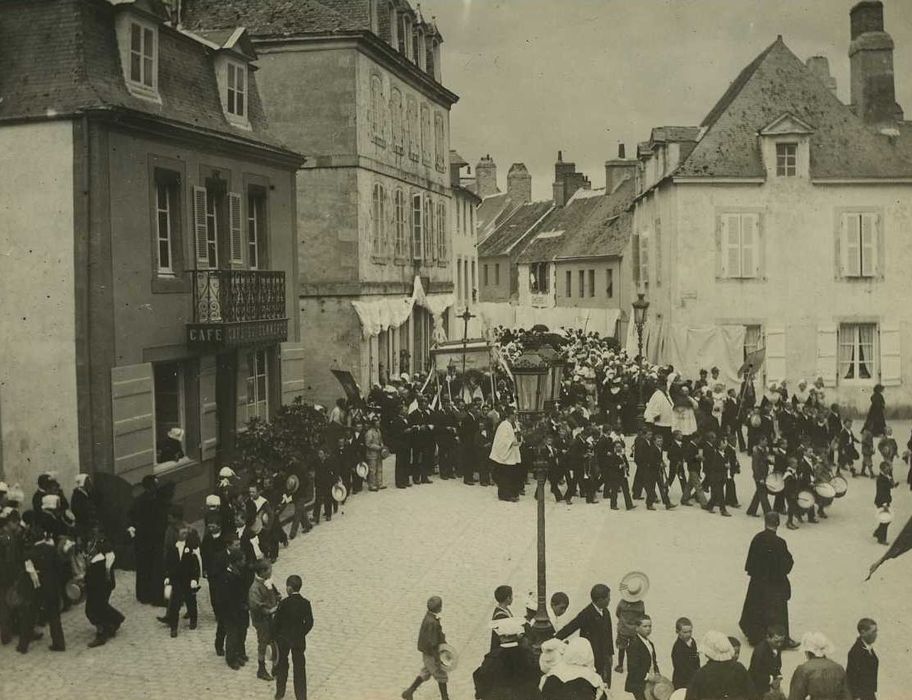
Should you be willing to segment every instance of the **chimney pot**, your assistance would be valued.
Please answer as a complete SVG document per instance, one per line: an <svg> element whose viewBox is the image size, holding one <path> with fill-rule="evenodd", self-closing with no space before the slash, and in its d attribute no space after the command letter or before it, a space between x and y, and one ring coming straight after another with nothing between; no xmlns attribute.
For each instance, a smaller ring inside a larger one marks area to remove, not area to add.
<svg viewBox="0 0 912 700"><path fill-rule="evenodd" d="M850 11L850 21L851 39L853 40L862 34L870 32L884 32L883 5L880 0L863 0L852 7Z"/></svg>
<svg viewBox="0 0 912 700"><path fill-rule="evenodd" d="M625 151L625 144L623 143L619 143L618 146L618 159L624 159L626 158Z"/></svg>
<svg viewBox="0 0 912 700"><path fill-rule="evenodd" d="M869 125L888 126L903 119L903 109L896 103L893 58L893 40L884 29L883 4L878 0L861 0L850 11L851 42L849 47L850 69L850 104L857 117Z"/></svg>
<svg viewBox="0 0 912 700"><path fill-rule="evenodd" d="M562 150L559 150L557 156L557 160L558 162L562 162Z"/></svg>

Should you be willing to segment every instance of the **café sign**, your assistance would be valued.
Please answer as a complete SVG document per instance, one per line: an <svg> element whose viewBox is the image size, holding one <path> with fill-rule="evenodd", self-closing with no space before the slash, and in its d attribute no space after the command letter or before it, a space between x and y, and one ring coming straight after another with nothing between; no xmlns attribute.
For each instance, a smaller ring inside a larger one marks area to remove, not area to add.
<svg viewBox="0 0 912 700"><path fill-rule="evenodd" d="M216 323L200 324L187 324L187 345L193 347L229 347L264 342L283 342L287 340L287 319L272 319L266 320L221 324Z"/></svg>

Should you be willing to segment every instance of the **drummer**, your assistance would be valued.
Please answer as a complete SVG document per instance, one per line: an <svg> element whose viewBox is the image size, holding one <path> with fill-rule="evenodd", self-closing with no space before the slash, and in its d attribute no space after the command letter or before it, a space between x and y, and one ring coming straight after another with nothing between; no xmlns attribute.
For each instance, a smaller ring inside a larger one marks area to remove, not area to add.
<svg viewBox="0 0 912 700"><path fill-rule="evenodd" d="M833 478L832 470L828 461L826 448L820 448L817 453L817 463L815 469L814 478L817 509L817 515L822 519L829 518L823 509L831 504L835 491L830 484Z"/></svg>

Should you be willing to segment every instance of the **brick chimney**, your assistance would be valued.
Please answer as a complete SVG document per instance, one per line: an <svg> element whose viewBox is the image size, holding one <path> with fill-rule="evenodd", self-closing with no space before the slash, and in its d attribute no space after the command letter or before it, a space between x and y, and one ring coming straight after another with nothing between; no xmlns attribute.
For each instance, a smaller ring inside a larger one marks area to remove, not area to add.
<svg viewBox="0 0 912 700"><path fill-rule="evenodd" d="M828 59L824 56L818 56L809 57L806 62L806 66L827 86L829 90L835 94L837 89L836 79L831 74Z"/></svg>
<svg viewBox="0 0 912 700"><path fill-rule="evenodd" d="M476 165L476 176L477 194L483 198L487 196L500 193L500 191L497 185L497 167L490 154L486 154Z"/></svg>
<svg viewBox="0 0 912 700"><path fill-rule="evenodd" d="M849 49L851 89L851 106L856 115L869 125L887 125L903 119L903 109L896 103L893 62L893 41L890 35L884 31L883 4L880 0L861 0L850 10L851 41Z"/></svg>
<svg viewBox="0 0 912 700"><path fill-rule="evenodd" d="M555 177L552 187L554 205L562 208L578 189L591 189L591 184L588 178L582 173L576 172L575 162L564 162L562 156L562 151L558 151L557 160L554 165Z"/></svg>
<svg viewBox="0 0 912 700"><path fill-rule="evenodd" d="M605 162L606 185L606 194L610 194L626 177L633 177L637 167L637 162L634 160L627 160L625 157L625 145L621 142L618 146L618 154L616 159L609 160Z"/></svg>
<svg viewBox="0 0 912 700"><path fill-rule="evenodd" d="M507 177L507 195L515 204L523 204L531 202L532 198L532 178L524 163L514 163L510 168Z"/></svg>

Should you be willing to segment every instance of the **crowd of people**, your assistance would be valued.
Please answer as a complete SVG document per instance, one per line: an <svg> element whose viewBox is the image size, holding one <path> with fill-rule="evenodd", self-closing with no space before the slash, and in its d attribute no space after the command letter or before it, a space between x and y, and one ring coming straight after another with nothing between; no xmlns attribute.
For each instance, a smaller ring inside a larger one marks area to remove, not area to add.
<svg viewBox="0 0 912 700"><path fill-rule="evenodd" d="M310 605L300 595L301 579L291 576L282 592L272 579L272 565L289 541L325 521L360 493L430 484L431 477L496 487L498 499L513 503L525 494L531 472L544 466L548 492L561 503L608 501L612 510L633 509L643 499L648 510L696 505L726 517L741 505L734 478L740 471L739 453L749 453L754 490L745 514L784 514L790 529L827 518L826 510L844 492L851 477L876 477L875 504L887 516L895 483L892 469L900 451L885 418L883 387L877 387L859 438L837 404L826 402L822 381L790 392L784 383L771 386L758 398L752 368L746 367L739 387L726 387L715 367L692 379L681 378L672 367L648 367L596 338L579 333L568 336L562 396L534 426L517 415L509 384L500 375L457 375L452 365L444 375L406 375L374 386L364 400L339 400L321 419L320 438L307 458L250 474L222 466L214 492L206 497L201 533L187 522L182 506L174 503L174 485L146 475L128 513L128 558L135 559L137 601L166 610L158 618L176 638L185 618L191 631L198 626L197 593L205 579L216 620L214 651L234 671L245 665L247 629L253 626L257 645L257 678L276 682L277 698L283 695L292 656L296 697L305 697L304 638L314 623ZM88 646L101 646L116 636L125 616L110 604L123 533L106 531L98 515L99 500L90 475L80 474L68 501L51 471L40 476L30 504L21 489L0 483L0 635L4 644L16 637L21 654L49 627L52 651L65 650L60 615L82 599L95 636ZM610 684L610 653L572 643L547 648L554 667L529 665L528 678L548 698L579 697L554 689L589 677L590 656L602 681ZM619 610L618 673L625 656L642 679L626 682L635 697L643 695L640 681L658 677L658 667L648 641L650 620L635 604L622 621ZM506 621L493 631L491 655L475 675L478 688L494 687L504 659L527 653L510 613L500 615ZM446 699L445 668L431 659L444 638L430 604L418 648L424 648L424 667L405 697L427 679L436 678ZM784 626L755 620L747 636L768 654L783 646L797 646ZM680 619L678 659L697 658L690 622ZM706 639L707 657L720 664L732 661L722 639ZM886 544L888 518L884 516L872 536ZM694 678L738 675L692 668ZM649 398L643 415L636 415L636 398L643 390ZM608 592L592 589L606 600L592 604L602 620ZM674 686L700 688L703 681L680 683L676 661ZM687 698L715 697L688 689ZM480 698L521 697L490 692ZM506 355L517 350L504 335ZM507 664L517 672L524 664L515 659ZM807 642L808 652L826 646Z"/></svg>
<svg viewBox="0 0 912 700"><path fill-rule="evenodd" d="M650 581L642 572L631 572L620 581L621 599L615 608L616 636L612 628L610 587L602 583L592 586L589 602L571 619L564 621L570 599L562 592L554 593L548 610L549 628L538 630L537 601L531 593L523 616L512 613L513 589L504 584L494 590L495 606L491 619L492 639L490 649L472 675L477 700L596 700L609 697L613 674L622 675L623 689L637 700L717 700L722 697L740 700L876 700L879 662L874 646L878 632L877 622L865 617L857 622L857 637L844 666L835 661L833 645L822 632L805 633L800 643L791 641L786 626L772 623L755 643L749 661L741 661L741 641L716 630L707 631L698 645L692 620L681 616L674 621L675 640L669 654L663 659L652 640L653 620L644 607ZM449 670L454 664L454 651L447 642L441 619L443 604L441 596L430 597L420 627L416 646L421 654L420 672L401 694L402 700L413 700L416 690L427 681L436 681L441 699L449 700ZM806 660L793 671L786 696L782 673L782 652L799 647Z"/></svg>

